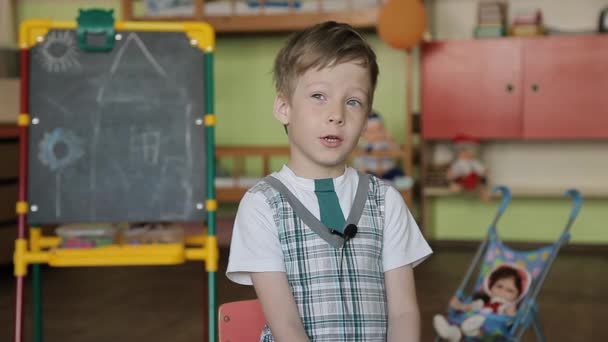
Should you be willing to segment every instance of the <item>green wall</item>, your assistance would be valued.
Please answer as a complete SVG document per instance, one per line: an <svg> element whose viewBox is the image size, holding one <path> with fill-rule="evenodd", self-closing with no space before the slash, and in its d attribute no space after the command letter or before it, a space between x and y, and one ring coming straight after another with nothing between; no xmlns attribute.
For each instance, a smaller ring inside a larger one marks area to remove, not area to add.
<svg viewBox="0 0 608 342"><path fill-rule="evenodd" d="M274 56L287 36L256 36L241 37L220 37L217 42L216 75L216 112L218 116L217 133L217 144L288 144L282 126L273 118L272 111L274 92L271 71ZM374 106L384 117L392 133L398 141L403 141L404 129L405 94L404 78L405 72L405 53L388 47L379 40L376 35L368 35L368 39L376 50L381 70Z"/></svg>
<svg viewBox="0 0 608 342"><path fill-rule="evenodd" d="M270 73L274 56L286 35L250 35L238 36L218 36L216 58L216 85L217 143L222 145L235 144L286 144L286 138L280 125L272 117L272 106L274 93ZM566 199L548 198L515 198L499 224L499 231L506 240L531 241L554 241L564 226L570 209L570 201ZM436 239L479 239L483 237L499 202L483 203L473 197L443 197L430 199L428 203L428 237ZM388 127L398 141L403 141L405 101L405 53L392 49L381 42L376 35L368 33L367 37L377 52L381 70L374 108L384 115ZM115 9L116 17L120 18L119 0L22 0L18 8L20 19L40 17L61 20L73 20L77 14L77 9L97 6ZM587 199L572 230L572 241L579 243L608 244L608 199ZM415 92L413 107L419 109L418 97Z"/></svg>
<svg viewBox="0 0 608 342"><path fill-rule="evenodd" d="M287 141L282 127L272 116L272 107L274 96L271 71L274 57L287 35L269 35L219 36L217 41L215 77L216 81L216 113L218 117L216 142L221 145L256 144L285 145ZM384 117L391 132L399 142L403 141L405 102L405 52L387 47L374 33L366 35L377 54L380 67L380 73L374 106ZM121 17L119 1L69 0L24 0L18 8L20 20L31 18L49 18L59 20L73 20L78 14L78 8L100 7L114 9L116 19Z"/></svg>
<svg viewBox="0 0 608 342"><path fill-rule="evenodd" d="M564 229L573 204L569 198L522 198L514 197L497 226L500 235L505 240L542 242L555 241ZM475 197L467 196L464 197L448 197L436 199L429 201L429 229L427 233L431 236L439 239L456 240L482 239L493 219L500 200L494 200L485 204ZM605 244L608 240L608 201L601 199L584 199L583 204L578 216L571 229L572 243Z"/></svg>
<svg viewBox="0 0 608 342"><path fill-rule="evenodd" d="M74 20L78 14L78 9L81 8L85 9L94 7L108 9L114 9L115 18L120 18L121 14L120 4L120 0L105 0L101 1L89 0L19 0L17 6L19 21L26 19L37 18L44 18L58 20Z"/></svg>

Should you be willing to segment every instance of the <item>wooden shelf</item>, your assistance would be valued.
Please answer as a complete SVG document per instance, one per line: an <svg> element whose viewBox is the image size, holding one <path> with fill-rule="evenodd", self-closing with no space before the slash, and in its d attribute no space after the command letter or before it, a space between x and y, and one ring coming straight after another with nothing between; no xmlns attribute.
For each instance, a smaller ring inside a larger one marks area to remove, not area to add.
<svg viewBox="0 0 608 342"><path fill-rule="evenodd" d="M227 159L232 159L232 167L231 174L226 177L221 177L232 181L231 185L223 186L216 186L216 197L219 202L238 202L252 185L248 182L241 184L241 178L244 174L245 168L245 159L250 158L256 158L261 160L262 168L260 178L270 173L270 163L272 158L281 157L286 159L289 155L289 146L243 145L234 145L232 146L216 146L216 157L218 160ZM399 149L367 153L359 149L355 149L349 158L363 155L378 158L383 158L392 157L401 161L408 160L409 152L401 145ZM412 189L398 189L408 204L413 206ZM411 176L411 172L406 170L406 174ZM408 169L405 164L404 168Z"/></svg>
<svg viewBox="0 0 608 342"><path fill-rule="evenodd" d="M370 29L375 27L377 18L377 9L371 10L356 10L345 12L312 13L290 14L247 15L223 16L207 16L202 19L213 27L217 33L265 32L285 32L299 30L320 22L328 20L333 20L341 22L346 22L357 28L364 29ZM129 20L136 21L189 21L198 20L194 17L135 17Z"/></svg>
<svg viewBox="0 0 608 342"><path fill-rule="evenodd" d="M17 125L15 124L0 124L0 140L7 139L18 139L19 135L19 130Z"/></svg>
<svg viewBox="0 0 608 342"><path fill-rule="evenodd" d="M524 198L561 198L565 197L566 189L534 188L510 188L513 197ZM426 197L445 197L468 196L476 196L476 192L467 192L455 193L444 187L426 187L424 193ZM602 188L583 188L579 190L583 198L608 198L608 188L600 189ZM492 194L492 198L500 198L500 193Z"/></svg>
<svg viewBox="0 0 608 342"><path fill-rule="evenodd" d="M20 100L20 78L8 78L0 77L0 138L4 137L7 134L13 134L17 137L17 121L20 110L19 102Z"/></svg>
<svg viewBox="0 0 608 342"><path fill-rule="evenodd" d="M270 32L286 32L303 29L314 24L329 20L348 23L354 27L361 29L372 29L376 27L379 7L346 9L341 11L332 11L300 12L296 9L283 13L241 14L231 13L213 16L204 14L204 1L196 1L192 16L135 16L134 11L133 0L122 0L123 7L123 19L127 21L203 21L211 25L217 33Z"/></svg>

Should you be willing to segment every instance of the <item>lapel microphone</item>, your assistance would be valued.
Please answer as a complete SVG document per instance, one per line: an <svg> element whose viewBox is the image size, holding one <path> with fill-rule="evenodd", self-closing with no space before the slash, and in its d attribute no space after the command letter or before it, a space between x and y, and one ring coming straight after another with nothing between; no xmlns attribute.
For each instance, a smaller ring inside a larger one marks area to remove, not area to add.
<svg viewBox="0 0 608 342"><path fill-rule="evenodd" d="M335 230L331 230L331 233L342 237L347 241L355 237L358 231L358 227L354 224L350 224L345 227L344 232L345 233L339 233L341 232Z"/></svg>

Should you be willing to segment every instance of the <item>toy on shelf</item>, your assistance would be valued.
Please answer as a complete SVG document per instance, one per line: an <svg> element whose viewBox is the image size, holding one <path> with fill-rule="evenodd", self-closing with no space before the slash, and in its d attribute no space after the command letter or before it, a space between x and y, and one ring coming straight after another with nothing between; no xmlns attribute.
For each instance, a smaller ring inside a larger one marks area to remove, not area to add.
<svg viewBox="0 0 608 342"><path fill-rule="evenodd" d="M529 9L527 10L519 10L515 15L512 23L510 29L510 35L515 36L520 36L524 37L529 36L541 36L545 34L545 28L543 24L543 17L541 9Z"/></svg>
<svg viewBox="0 0 608 342"><path fill-rule="evenodd" d="M485 201L489 200L490 194L487 188L487 172L486 168L478 158L479 148L479 141L471 136L463 135L454 137L453 142L456 153L456 158L450 165L447 171L447 178L449 185L449 189L454 192L470 191L478 191L481 199Z"/></svg>
<svg viewBox="0 0 608 342"><path fill-rule="evenodd" d="M603 33L608 33L608 7L606 7L601 10L599 18L598 27L598 32Z"/></svg>
<svg viewBox="0 0 608 342"><path fill-rule="evenodd" d="M301 1L289 1L285 0L265 1L249 0L251 1L247 1L247 5L249 8L272 7L279 7L287 8L292 7L297 9L301 8L302 4Z"/></svg>
<svg viewBox="0 0 608 342"><path fill-rule="evenodd" d="M133 225L128 229L123 232L123 243L129 245L165 244L170 244L175 243L180 244L184 243L184 230L179 224L166 224L144 223L142 224L137 224Z"/></svg>
<svg viewBox="0 0 608 342"><path fill-rule="evenodd" d="M118 230L116 226L109 224L70 224L61 226L56 229L56 233L60 238L60 247L62 248L77 249L101 247L117 243L117 234Z"/></svg>
<svg viewBox="0 0 608 342"><path fill-rule="evenodd" d="M403 170L398 166L394 156L381 154L382 152L399 151L399 147L385 126L382 117L376 112L372 112L368 117L367 125L362 135L359 146L359 148L364 152L353 160L356 168L363 172L369 173L386 180L392 181L399 188L407 188L411 187L412 180L404 174Z"/></svg>
<svg viewBox="0 0 608 342"><path fill-rule="evenodd" d="M495 1L491 1L483 0L478 3L477 25L474 30L474 36L477 38L491 38L506 36L507 16L507 3L501 0Z"/></svg>

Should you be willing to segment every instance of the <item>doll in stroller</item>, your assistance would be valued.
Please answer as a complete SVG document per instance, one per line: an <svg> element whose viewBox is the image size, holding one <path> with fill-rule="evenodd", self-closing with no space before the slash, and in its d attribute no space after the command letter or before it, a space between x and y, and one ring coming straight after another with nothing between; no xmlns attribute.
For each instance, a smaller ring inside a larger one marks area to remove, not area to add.
<svg viewBox="0 0 608 342"><path fill-rule="evenodd" d="M533 250L517 250L506 245L501 239L496 228L497 223L511 200L510 190L504 186L498 186L493 190L502 192L502 202L475 256L454 296L450 301L446 316L436 315L433 324L438 335L436 341L444 340L451 341L520 341L527 328L533 328L537 341L545 341L537 298L544 282L562 246L570 241L570 231L582 204L582 197L576 189L570 189L565 194L573 199L573 205L564 230L555 242ZM472 276L475 271L479 272L476 278Z"/></svg>
<svg viewBox="0 0 608 342"><path fill-rule="evenodd" d="M450 324L446 318L442 315L436 315L433 320L434 327L438 335L445 340L452 342L460 341L462 336L479 337L483 334L481 328L484 324L486 320L486 314L504 315L512 317L516 315L518 303L528 291L531 278L527 270L515 264L505 263L499 265L488 275L484 279L483 290L473 295L473 301L469 303L461 301L457 296L453 296L450 302L450 307L455 310L462 312L473 312L476 313L466 318L459 326L455 324Z"/></svg>

